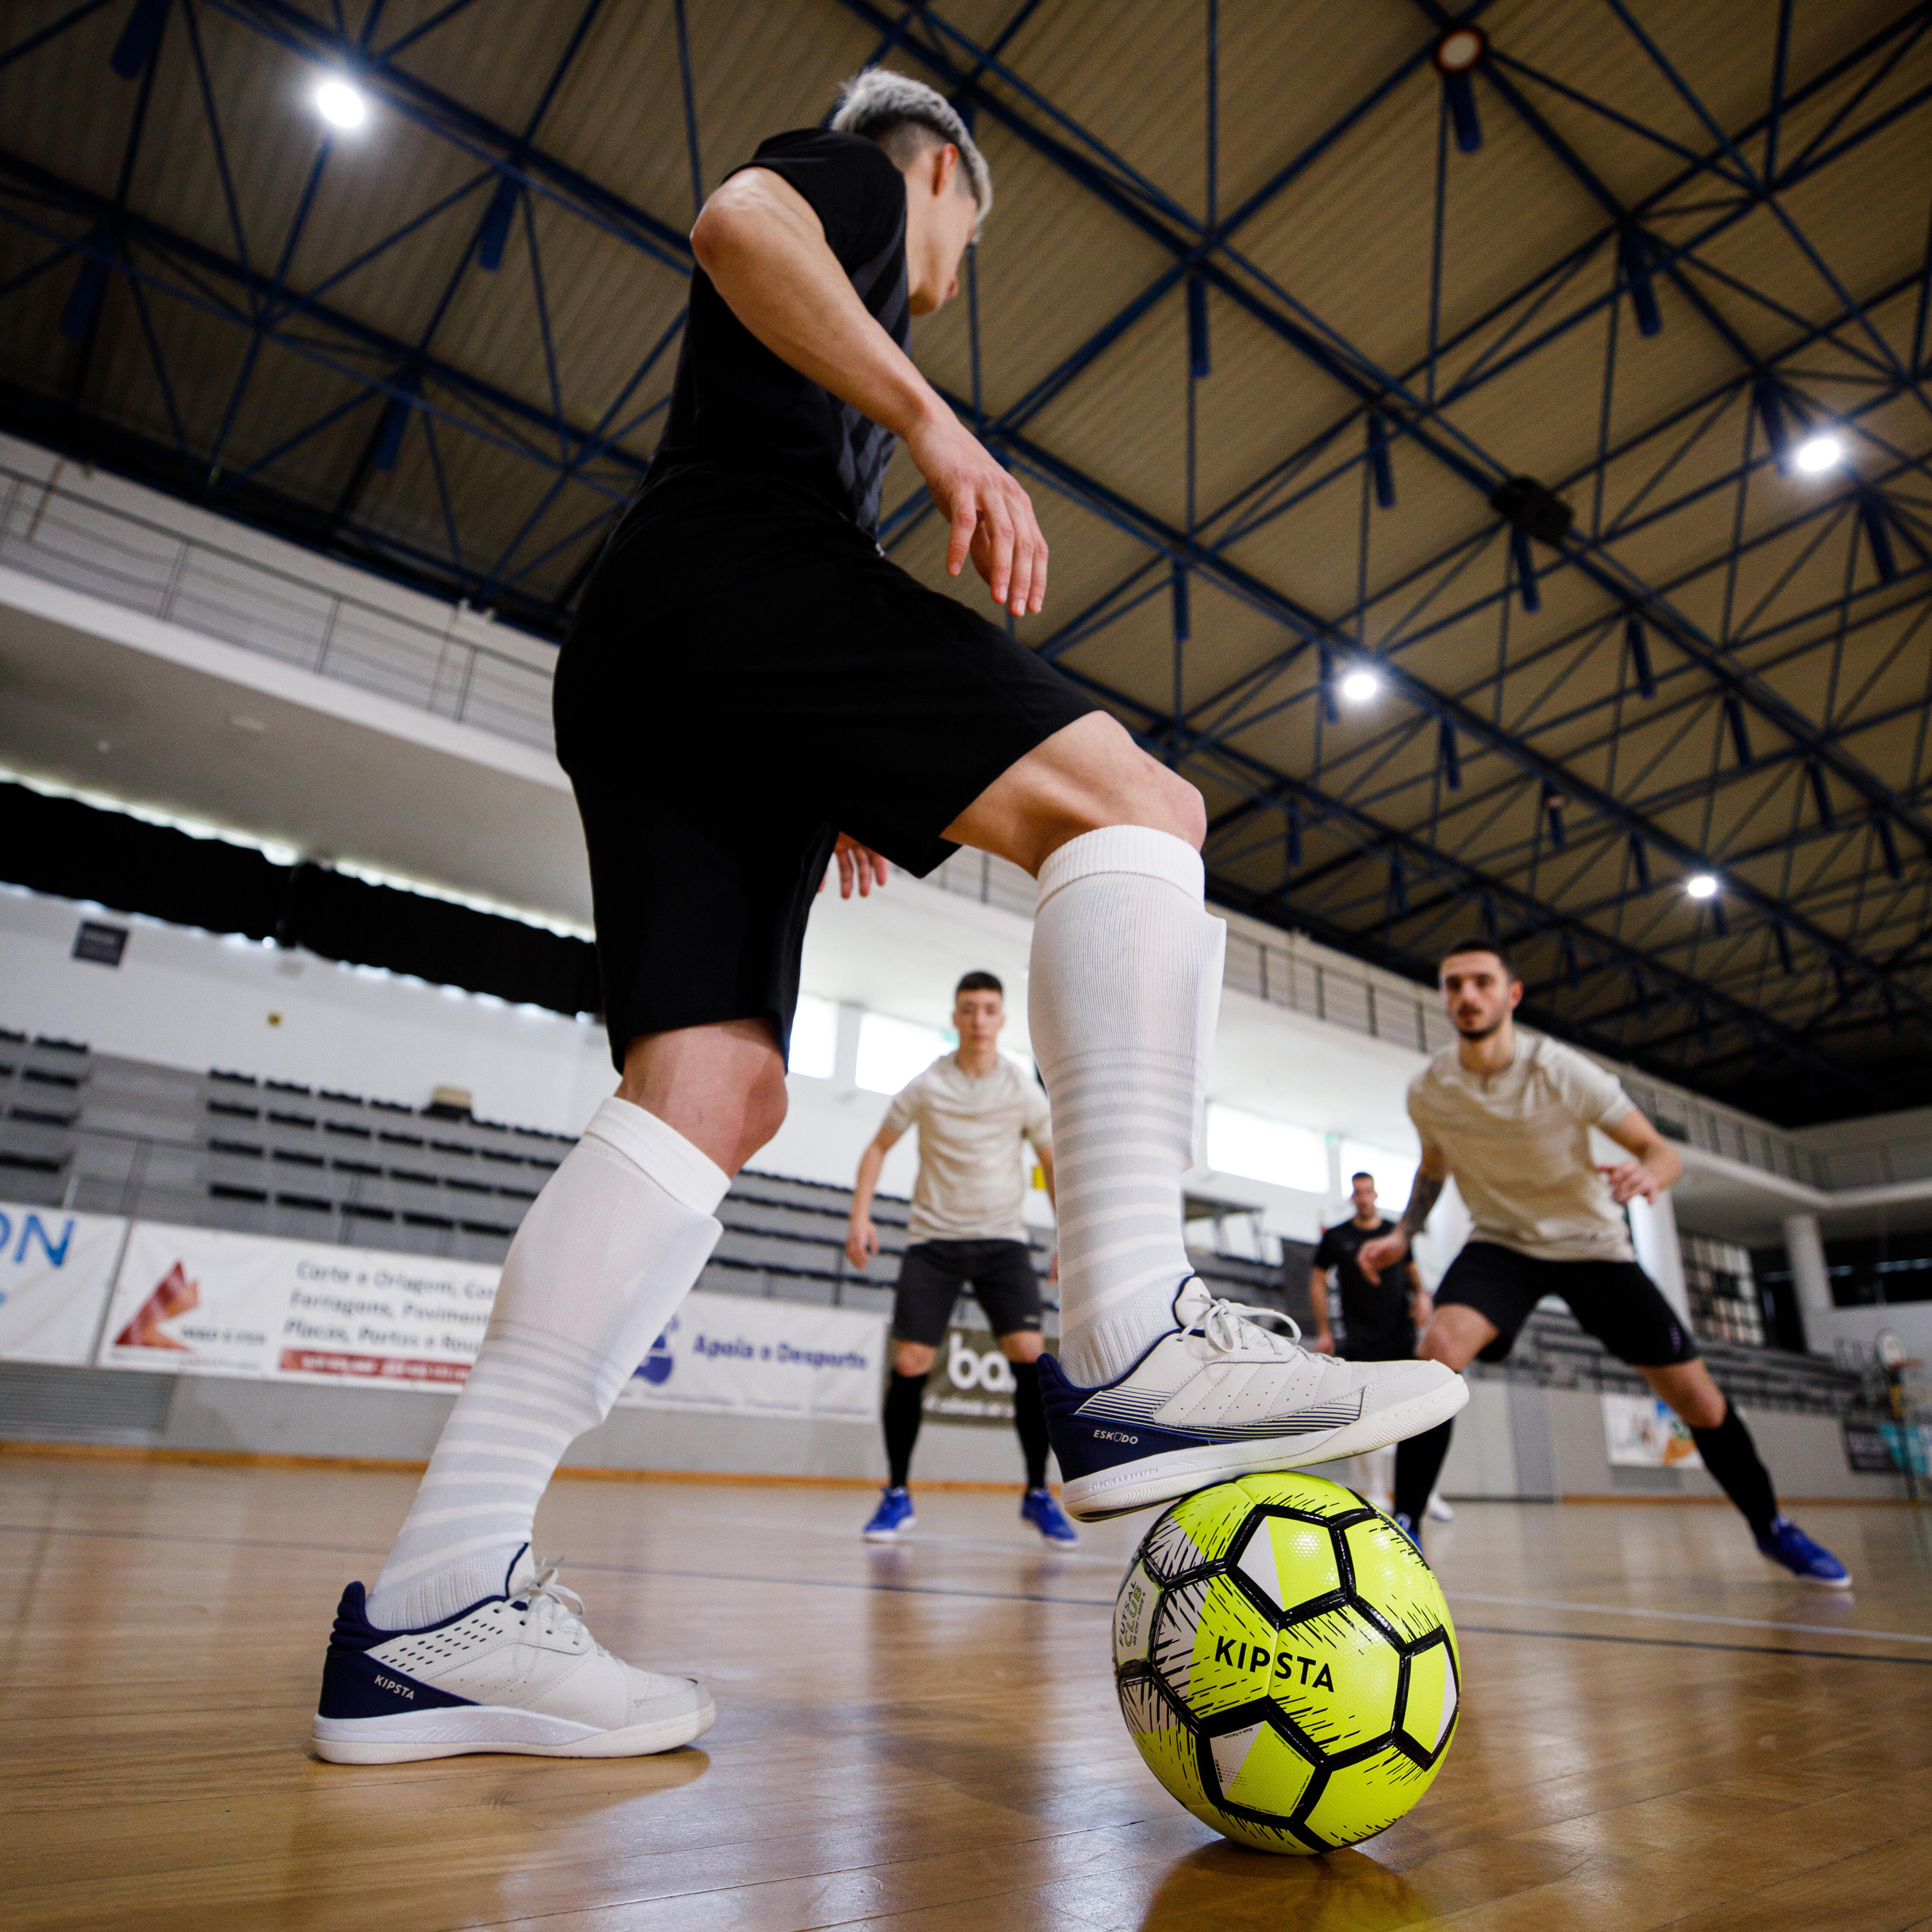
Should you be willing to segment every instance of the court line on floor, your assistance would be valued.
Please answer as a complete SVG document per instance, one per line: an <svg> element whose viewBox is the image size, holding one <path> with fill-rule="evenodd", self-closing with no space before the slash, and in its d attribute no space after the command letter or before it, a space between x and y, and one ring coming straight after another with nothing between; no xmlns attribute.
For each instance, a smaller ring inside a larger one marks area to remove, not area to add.
<svg viewBox="0 0 1932 1932"><path fill-rule="evenodd" d="M1456 1589L1445 1591L1454 1602L1472 1602L1512 1607L1528 1607L1628 1617L1784 1630L1840 1638L1857 1638L1932 1645L1932 1635L1892 1631L1874 1631L1858 1628L1624 1606L1611 1606L1568 1600L1526 1598L1482 1594Z"/></svg>
<svg viewBox="0 0 1932 1932"><path fill-rule="evenodd" d="M1801 1648L1787 1646L1747 1645L1695 1640L1644 1637L1623 1634L1522 1629L1506 1627L1458 1624L1458 1635L1487 1634L1570 1642L1609 1643L1640 1647L1679 1648L1759 1655L1890 1664L1932 1669L1932 1658L1886 1655Z"/></svg>
<svg viewBox="0 0 1932 1932"><path fill-rule="evenodd" d="M882 1582L876 1580L757 1576L615 1564L576 1562L571 1568L586 1573L755 1585L768 1588L790 1586L950 1598L972 1600L1029 1602L1112 1610L1114 1600L1049 1596L1032 1592L969 1590L943 1586ZM1684 1640L1462 1624L1458 1629L1463 1634L1493 1634L1550 1640L1615 1643L1639 1647L1682 1648L1742 1654L1890 1664L1932 1668L1932 1658L1904 1657ZM367 1554L339 1546L265 1539L185 1535L177 1533L0 1524L0 1531L232 1547L295 1550L321 1553Z"/></svg>
<svg viewBox="0 0 1932 1932"><path fill-rule="evenodd" d="M1875 1641L1896 1641L1932 1646L1932 1634L1898 1632L1652 1608L1488 1594L1463 1590L1444 1582L1444 1591L1452 1605L1464 1602L1557 1610L1652 1620L1677 1621ZM1120 1559L978 1539L922 1534L900 1547L986 1552L1058 1565L1116 1568Z"/></svg>

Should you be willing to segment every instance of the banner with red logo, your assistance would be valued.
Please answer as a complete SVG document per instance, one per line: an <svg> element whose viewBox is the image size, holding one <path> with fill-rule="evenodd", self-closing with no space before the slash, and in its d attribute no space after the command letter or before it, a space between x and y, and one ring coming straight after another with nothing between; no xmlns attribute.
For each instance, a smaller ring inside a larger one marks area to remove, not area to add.
<svg viewBox="0 0 1932 1932"><path fill-rule="evenodd" d="M460 1386L487 1324L500 1272L494 1266L296 1241L212 1229L136 1222L130 1232L102 1338L99 1364L142 1370L397 1386Z"/></svg>
<svg viewBox="0 0 1932 1932"><path fill-rule="evenodd" d="M460 1388L486 1330L500 1271L495 1266L140 1222L129 1230L97 1358L98 1365L140 1370L393 1388ZM784 1301L698 1293L687 1297L619 1398L623 1404L755 1415L876 1422L884 1370L886 1324L883 1316ZM99 1318L97 1296L87 1334Z"/></svg>

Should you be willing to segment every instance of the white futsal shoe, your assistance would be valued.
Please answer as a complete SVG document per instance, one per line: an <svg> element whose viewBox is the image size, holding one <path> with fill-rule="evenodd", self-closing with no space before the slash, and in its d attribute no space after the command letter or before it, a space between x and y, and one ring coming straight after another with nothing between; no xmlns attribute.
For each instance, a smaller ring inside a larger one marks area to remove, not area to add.
<svg viewBox="0 0 1932 1932"><path fill-rule="evenodd" d="M484 1599L443 1622L413 1630L384 1631L368 1622L363 1585L353 1582L344 1590L331 1640L311 1742L319 1756L339 1763L384 1764L477 1753L507 1753L559 1757L617 1757L657 1754L689 1743L711 1728L716 1712L709 1693L695 1680L645 1672L626 1664L596 1642L581 1621L582 1601L556 1582L555 1567L538 1565L524 1547L509 1567L503 1596Z"/></svg>
<svg viewBox="0 0 1932 1932"><path fill-rule="evenodd" d="M1064 1480L1061 1504L1076 1520L1090 1522L1172 1502L1214 1484L1252 1472L1294 1468L1377 1450L1448 1420L1466 1404L1468 1390L1461 1376L1434 1360L1351 1362L1310 1353L1298 1346L1299 1328L1278 1312L1216 1300L1197 1278L1183 1283L1173 1304L1176 1322L1124 1375L1093 1389L1072 1384L1052 1355L1040 1358L1040 1389L1052 1443ZM1256 1317L1286 1323L1294 1340L1258 1327Z"/></svg>

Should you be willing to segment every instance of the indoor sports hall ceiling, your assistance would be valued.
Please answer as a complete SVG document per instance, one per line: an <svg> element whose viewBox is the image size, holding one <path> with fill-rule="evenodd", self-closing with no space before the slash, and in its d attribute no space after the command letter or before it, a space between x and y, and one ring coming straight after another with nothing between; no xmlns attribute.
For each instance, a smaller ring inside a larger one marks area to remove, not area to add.
<svg viewBox="0 0 1932 1932"><path fill-rule="evenodd" d="M821 120L842 77L878 58L944 89L974 120L999 191L964 298L914 336L919 360L1030 484L1054 550L1050 605L1021 632L1202 786L1217 897L1422 975L1446 939L1487 930L1520 944L1534 1016L1564 1034L1786 1120L1867 1112L1924 1098L1932 998L1927 720L1932 655L1931 361L1932 7L1886 0L1518 0L1450 10L1424 0L952 0L932 7L851 0L14 0L0 24L0 424L557 634L606 528L651 453L676 358L696 202L768 132ZM887 479L888 544L910 569L938 583L943 530L902 460ZM332 76L363 91L365 124L333 130L315 100Z"/></svg>

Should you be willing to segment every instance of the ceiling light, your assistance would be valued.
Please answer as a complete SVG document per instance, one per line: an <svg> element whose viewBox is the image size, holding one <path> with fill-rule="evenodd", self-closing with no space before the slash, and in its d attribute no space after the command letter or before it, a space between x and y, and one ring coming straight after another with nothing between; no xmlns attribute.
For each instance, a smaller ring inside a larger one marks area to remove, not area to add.
<svg viewBox="0 0 1932 1932"><path fill-rule="evenodd" d="M1709 899L1715 896L1718 890L1718 881L1714 876L1707 874L1700 874L1691 876L1686 882L1686 890L1692 898L1700 900Z"/></svg>
<svg viewBox="0 0 1932 1932"><path fill-rule="evenodd" d="M1487 49L1486 37L1479 28L1467 26L1454 28L1439 40L1432 53L1438 70L1445 74L1466 74L1479 63Z"/></svg>
<svg viewBox="0 0 1932 1932"><path fill-rule="evenodd" d="M356 87L340 78L331 78L322 82L316 89L312 100L317 112L333 127L346 130L361 128L367 120L369 110L366 97Z"/></svg>
<svg viewBox="0 0 1932 1932"><path fill-rule="evenodd" d="M1835 467L1844 459L1844 443L1837 436L1827 433L1820 433L1809 436L1798 444L1793 453L1793 461L1797 469L1808 474L1819 474Z"/></svg>
<svg viewBox="0 0 1932 1932"><path fill-rule="evenodd" d="M1342 680L1340 688L1342 695L1352 703L1364 703L1375 696L1381 688L1381 681L1376 674L1366 669L1358 669L1347 674Z"/></svg>

